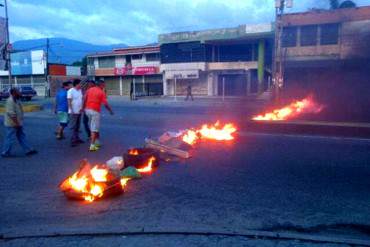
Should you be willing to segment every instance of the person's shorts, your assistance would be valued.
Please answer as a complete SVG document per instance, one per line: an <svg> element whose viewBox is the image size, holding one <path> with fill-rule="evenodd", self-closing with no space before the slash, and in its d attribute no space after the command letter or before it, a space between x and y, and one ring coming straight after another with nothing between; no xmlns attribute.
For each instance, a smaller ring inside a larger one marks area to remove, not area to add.
<svg viewBox="0 0 370 247"><path fill-rule="evenodd" d="M86 109L85 112L85 113L89 119L89 126L91 131L94 132L99 132L100 124L100 113L96 111L90 109Z"/></svg>
<svg viewBox="0 0 370 247"><path fill-rule="evenodd" d="M62 127L66 127L68 124L68 113L66 112L59 111L57 112L58 120L59 122Z"/></svg>

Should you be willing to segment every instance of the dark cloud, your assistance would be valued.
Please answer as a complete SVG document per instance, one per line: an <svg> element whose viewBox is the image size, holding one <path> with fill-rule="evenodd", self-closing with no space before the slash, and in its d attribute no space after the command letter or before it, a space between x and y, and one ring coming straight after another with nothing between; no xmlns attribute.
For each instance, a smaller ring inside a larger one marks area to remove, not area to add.
<svg viewBox="0 0 370 247"><path fill-rule="evenodd" d="M129 0L125 1L113 0L42 0L10 0L9 5L11 40L16 40L47 37L64 37L99 44L125 43L131 45L151 43L156 41L158 34L168 32L224 27L230 27L248 23L271 22L274 18L274 0L142 0ZM328 1L320 0L296 0L294 9L289 11L300 11L314 7L328 8ZM359 5L370 4L370 0L358 0Z"/></svg>

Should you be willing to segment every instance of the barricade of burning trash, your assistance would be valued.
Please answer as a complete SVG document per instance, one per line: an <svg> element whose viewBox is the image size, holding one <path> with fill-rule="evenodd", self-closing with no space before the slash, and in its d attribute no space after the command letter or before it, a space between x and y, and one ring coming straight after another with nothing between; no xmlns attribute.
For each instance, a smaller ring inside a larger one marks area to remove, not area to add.
<svg viewBox="0 0 370 247"><path fill-rule="evenodd" d="M158 167L161 161L169 161L168 157L174 156L179 158L186 159L191 157L191 151L198 142L202 140L229 141L234 139L233 135L236 131L236 127L232 124L226 124L222 126L219 122L213 125L204 125L197 129L191 129L175 132L167 132L162 135L156 140L146 138L144 148L131 148L121 156L113 157L104 164L91 165L86 159L82 161L78 170L71 176L66 178L59 186L60 189L68 199L83 200L90 202L109 196L117 195L123 193L126 186L129 180L140 178L145 174L149 174Z"/></svg>
<svg viewBox="0 0 370 247"><path fill-rule="evenodd" d="M205 124L198 128L194 128L180 131L176 132L167 132L158 138L158 140L148 139L145 140L148 147L159 150L161 153L165 153L177 156L181 158L189 158L191 155L190 150L194 148L197 143L203 140L224 141L230 141L234 139L233 135L237 130L235 126L230 123L223 125L217 122L212 125Z"/></svg>

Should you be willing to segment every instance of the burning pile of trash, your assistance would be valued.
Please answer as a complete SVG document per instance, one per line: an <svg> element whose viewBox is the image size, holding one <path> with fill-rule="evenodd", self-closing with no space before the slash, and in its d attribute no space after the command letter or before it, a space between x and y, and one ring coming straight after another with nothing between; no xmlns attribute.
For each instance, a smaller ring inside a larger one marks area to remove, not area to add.
<svg viewBox="0 0 370 247"><path fill-rule="evenodd" d="M132 179L140 178L145 174L149 174L155 170L159 165L161 160L168 161L168 157L172 156L185 159L191 157L190 151L194 148L196 144L203 140L210 141L230 141L234 139L234 135L237 129L234 125L230 123L222 125L218 122L212 125L204 124L199 128L195 128L174 132L166 132L156 140L145 138L145 148L132 148L128 150L121 156L113 157L104 164L91 165L86 159L82 161L78 170L72 175L63 180L59 187L67 198L77 200L83 200L90 202L109 196L116 195L123 193L128 181Z"/></svg>
<svg viewBox="0 0 370 247"><path fill-rule="evenodd" d="M296 101L286 106L279 109L276 109L271 112L270 112L253 117L252 119L258 121L281 121L291 119L297 117L298 115L310 113L319 113L323 108L323 106L315 102L312 98L313 97L307 97L303 99L302 100Z"/></svg>

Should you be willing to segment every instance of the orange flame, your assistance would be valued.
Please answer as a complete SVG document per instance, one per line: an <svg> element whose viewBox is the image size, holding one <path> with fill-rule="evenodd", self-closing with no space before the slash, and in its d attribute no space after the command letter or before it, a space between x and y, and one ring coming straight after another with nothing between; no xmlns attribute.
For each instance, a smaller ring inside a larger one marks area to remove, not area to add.
<svg viewBox="0 0 370 247"><path fill-rule="evenodd" d="M199 137L198 136L196 131L192 130L188 130L183 136L182 139L183 141L191 145L195 144Z"/></svg>
<svg viewBox="0 0 370 247"><path fill-rule="evenodd" d="M213 126L203 125L199 132L203 138L221 141L233 140L234 138L232 134L236 132L236 128L233 124L229 123L224 125L222 128L219 126L219 122L215 122L217 123Z"/></svg>
<svg viewBox="0 0 370 247"><path fill-rule="evenodd" d="M252 118L253 120L262 121L279 121L286 120L290 118L293 118L298 115L304 113L317 113L321 111L322 110L322 106L320 106L316 103L309 97L308 97L304 99L303 100L294 102L289 105L284 107L280 109L276 109L271 112L259 115L256 116Z"/></svg>
<svg viewBox="0 0 370 247"><path fill-rule="evenodd" d="M231 123L225 124L222 128L220 125L219 121L218 121L213 125L204 124L200 129L194 130L189 130L185 132L182 137L182 140L187 143L191 145L193 145L201 138L212 140L223 141L233 140L234 138L233 134L237 131L236 127Z"/></svg>
<svg viewBox="0 0 370 247"><path fill-rule="evenodd" d="M129 178L121 178L120 182L123 190L123 187L124 189L127 184L127 182L131 179Z"/></svg>
<svg viewBox="0 0 370 247"><path fill-rule="evenodd" d="M75 191L83 194L83 198L87 201L91 202L98 198L102 197L104 192L104 185L97 183L105 182L107 181L108 169L101 167L97 165L91 169L87 169L83 174L79 174L79 172L76 172L64 182L61 184L62 189L71 189Z"/></svg>
<svg viewBox="0 0 370 247"><path fill-rule="evenodd" d="M156 160L154 156L152 156L151 158L150 156L148 163L146 167L139 169L138 168L138 172L143 173L147 173L151 172L153 168L152 165L153 167L153 162Z"/></svg>
<svg viewBox="0 0 370 247"><path fill-rule="evenodd" d="M129 150L129 154L132 155L136 155L134 156L139 155L139 153L137 149L131 149L133 150Z"/></svg>

